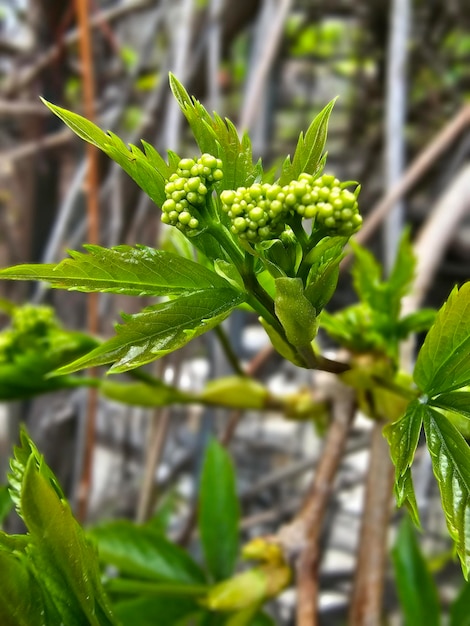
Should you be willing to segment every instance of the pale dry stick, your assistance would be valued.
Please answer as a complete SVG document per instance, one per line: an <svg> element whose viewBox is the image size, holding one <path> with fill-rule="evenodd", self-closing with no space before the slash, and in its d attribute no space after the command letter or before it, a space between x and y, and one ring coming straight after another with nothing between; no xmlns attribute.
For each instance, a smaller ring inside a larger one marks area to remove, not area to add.
<svg viewBox="0 0 470 626"><path fill-rule="evenodd" d="M332 377L330 382L326 384L324 390L327 396L332 399L332 421L329 427L313 479L312 485L298 514L292 522L282 528L273 540L281 546L287 561L293 563L296 574L297 600L297 626L318 626L318 570L320 559L320 540L328 502L332 492L336 475L343 456L347 440L356 410L354 392L339 381L336 377Z"/></svg>
<svg viewBox="0 0 470 626"><path fill-rule="evenodd" d="M405 196L436 161L457 139L470 123L470 105L463 106L455 116L417 156L405 171L400 181L389 190L375 205L366 219L360 231L355 235L354 240L361 244L369 239L380 225L385 217L392 209L396 202ZM344 271L349 265L352 260L352 254L348 254L342 262L340 268Z"/></svg>
<svg viewBox="0 0 470 626"><path fill-rule="evenodd" d="M271 25L269 31L269 36L265 37L266 45L257 65L254 69L249 81L247 89L247 94L240 117L239 127L243 132L251 129L256 119L259 112L259 103L262 99L262 95L263 91L266 87L266 81L271 67L276 55L284 33L284 29L285 21L293 3L292 0L279 0L275 20Z"/></svg>
<svg viewBox="0 0 470 626"><path fill-rule="evenodd" d="M387 532L391 509L394 470L389 455L388 445L382 434L383 425L379 422L374 425L372 439L370 465L369 469L355 581L350 605L349 626L374 626L380 622L387 546ZM403 300L402 316L418 310L429 287L459 222L470 209L470 166L466 165L459 173L450 187L437 202L430 216L420 231L414 245L414 251L417 258L417 269L413 292ZM414 357L414 341L410 340L401 345L400 366L404 371L411 371Z"/></svg>
<svg viewBox="0 0 470 626"><path fill-rule="evenodd" d="M28 85L36 78L38 74L57 58L60 54L64 46L72 46L78 42L80 35L78 27L66 34L61 42L52 46L45 52L39 56L34 63L18 73L12 74L7 82L6 81L1 92L4 96L9 97L19 90ZM105 20L106 22L118 19L130 13L148 8L154 4L154 0L136 0L133 2L125 3L105 11L101 11L91 18L89 22L91 28L99 28Z"/></svg>

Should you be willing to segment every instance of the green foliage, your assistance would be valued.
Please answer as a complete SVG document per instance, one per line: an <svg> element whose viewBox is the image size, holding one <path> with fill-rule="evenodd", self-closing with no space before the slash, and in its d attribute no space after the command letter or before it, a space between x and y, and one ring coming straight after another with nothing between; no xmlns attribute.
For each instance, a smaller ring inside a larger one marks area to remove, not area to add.
<svg viewBox="0 0 470 626"><path fill-rule="evenodd" d="M440 616L440 606L436 586L419 546L414 528L406 516L401 522L392 552L392 559L394 567L396 585L403 613L405 626L437 626L441 623Z"/></svg>
<svg viewBox="0 0 470 626"><path fill-rule="evenodd" d="M16 547L12 550L11 541L0 536L0 588L3 596L0 611L2 623L13 626L25 624L56 624L109 626L117 624L101 582L96 553L73 517L56 479L27 435L23 430L21 436L21 446L15 448L15 456L11 463L12 473L9 477L12 497L28 530L28 535L20 541L15 541Z"/></svg>
<svg viewBox="0 0 470 626"><path fill-rule="evenodd" d="M214 580L219 581L232 575L235 566L239 548L239 507L236 489L234 469L229 454L213 439L208 445L202 470L199 497L199 530L206 562L210 573Z"/></svg>
<svg viewBox="0 0 470 626"><path fill-rule="evenodd" d="M77 385L83 383L70 377L48 378L47 375L58 367L88 352L98 344L96 340L82 333L63 330L55 318L51 308L44 306L25 305L21 308L13 305L7 307L4 301L3 308L8 308L11 318L11 324L0 333L0 400L15 400L27 398L39 394Z"/></svg>

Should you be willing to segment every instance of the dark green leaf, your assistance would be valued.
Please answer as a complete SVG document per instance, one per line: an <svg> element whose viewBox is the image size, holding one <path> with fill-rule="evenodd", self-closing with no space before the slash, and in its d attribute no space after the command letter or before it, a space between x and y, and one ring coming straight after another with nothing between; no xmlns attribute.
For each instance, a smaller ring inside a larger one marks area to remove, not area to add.
<svg viewBox="0 0 470 626"><path fill-rule="evenodd" d="M136 525L124 520L101 525L88 532L98 546L100 559L104 562L116 566L122 575L153 581L162 581L191 584L201 584L205 582L204 575L186 551L166 539L159 533L150 527Z"/></svg>
<svg viewBox="0 0 470 626"><path fill-rule="evenodd" d="M385 427L384 432L390 446L390 454L395 467L395 492L398 506L406 505L415 523L419 524L419 521L414 492L410 469L412 465L422 426L422 422L427 408L416 400L409 404L403 417Z"/></svg>
<svg viewBox="0 0 470 626"><path fill-rule="evenodd" d="M60 264L34 264L17 266L0 270L0 278L27 280L33 279L47 281L54 287L72 290L90 292L96 291L118 293L137 296L155 296L177 294L204 289L227 287L227 282L212 271L193 261L179 257L175 254L144 246L132 247L123 245L109 249L93 245L84 245L89 254L74 251L68 252L72 258L63 260Z"/></svg>
<svg viewBox="0 0 470 626"><path fill-rule="evenodd" d="M152 582L131 578L115 577L109 579L106 584L106 589L108 593L121 596L128 595L135 595L143 596L147 595L156 596L197 597L202 598L210 588L206 585L197 584L199 585L177 582Z"/></svg>
<svg viewBox="0 0 470 626"><path fill-rule="evenodd" d="M126 323L116 327L117 335L103 344L84 357L57 371L58 374L70 373L84 368L103 365L114 362L110 372L123 372L148 363L183 346L191 340L214 327L227 317L230 312L243 301L244 296L230 288L216 288L192 293L149 308L138 314L124 317Z"/></svg>
<svg viewBox="0 0 470 626"><path fill-rule="evenodd" d="M434 396L440 393L451 391L470 384L470 282L466 282L460 289L455 288L444 305L439 311L434 324L428 333L424 343L419 353L414 371L414 379L419 388L429 396Z"/></svg>
<svg viewBox="0 0 470 626"><path fill-rule="evenodd" d="M158 596L154 597L145 597L128 600L120 601L115 604L113 608L121 626L183 626L183 624L189 623L189 616L194 615L200 611L200 607L194 599L190 598L161 597ZM182 622L183 618L188 618L188 621Z"/></svg>
<svg viewBox="0 0 470 626"><path fill-rule="evenodd" d="M79 115L47 102L43 100L47 107L82 139L98 147L121 166L158 206L162 205L166 198L164 189L165 179L169 177L173 170L161 157L157 156L153 148L148 156L135 146L127 147L114 133L106 133L91 122Z"/></svg>
<svg viewBox="0 0 470 626"><path fill-rule="evenodd" d="M458 413L464 416L465 418L470 419L470 391L452 391L454 392L443 393L433 399L429 400L429 404L447 410Z"/></svg>
<svg viewBox="0 0 470 626"><path fill-rule="evenodd" d="M315 175L320 173L320 165L326 141L329 118L336 100L334 99L324 107L324 108L314 119L305 134L300 134L296 149L291 163L289 159L284 162L279 184L284 185L297 178L303 172L307 172Z"/></svg>
<svg viewBox="0 0 470 626"><path fill-rule="evenodd" d="M427 443L431 456L434 472L440 488L442 504L446 519L449 532L456 545L457 552L460 558L464 574L467 578L470 561L470 448L462 436L452 423L437 411L427 406L424 415L424 425Z"/></svg>
<svg viewBox="0 0 470 626"><path fill-rule="evenodd" d="M392 559L394 567L396 585L404 619L405 626L440 626L440 608L436 586L427 566L425 559L421 552L417 539L415 530L409 520L405 518L401 522L392 552Z"/></svg>
<svg viewBox="0 0 470 626"><path fill-rule="evenodd" d="M209 570L215 580L219 581L230 577L234 570L239 548L239 509L233 464L228 454L220 444L213 440L208 445L202 471L199 498L199 513L198 524L206 562Z"/></svg>
<svg viewBox="0 0 470 626"><path fill-rule="evenodd" d="M449 626L470 626L470 613L469 609L470 603L470 583L465 583L457 597L451 605L450 610L450 621Z"/></svg>

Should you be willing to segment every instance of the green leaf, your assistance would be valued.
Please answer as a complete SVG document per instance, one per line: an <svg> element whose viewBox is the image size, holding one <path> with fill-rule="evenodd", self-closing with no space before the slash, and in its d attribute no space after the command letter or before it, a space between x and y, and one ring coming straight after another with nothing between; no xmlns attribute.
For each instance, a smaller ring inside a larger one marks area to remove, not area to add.
<svg viewBox="0 0 470 626"><path fill-rule="evenodd" d="M215 581L219 581L230 577L234 570L239 548L239 506L236 489L235 472L230 456L218 442L212 439L207 448L202 470L199 497L199 513L198 522L200 535L207 566Z"/></svg>
<svg viewBox="0 0 470 626"><path fill-rule="evenodd" d="M93 548L85 538L83 531L73 517L68 504L65 500L56 479L23 430L21 437L21 447L15 448L15 458L12 464L13 474L10 478L13 492L19 504L19 510L30 534L31 544L28 548L28 561L36 579L43 589L50 603L54 605L61 617L61 621L71 626L79 626L84 623L94 626L110 626L116 624L109 607L108 600L102 587L97 557Z"/></svg>
<svg viewBox="0 0 470 626"><path fill-rule="evenodd" d="M114 362L110 372L120 373L148 363L182 347L191 340L219 324L237 306L244 300L244 296L230 288L214 288L192 293L167 302L150 307L137 314L123 316L126 323L116 327L117 334L87 355L58 370L56 374L65 374L89 367L99 366Z"/></svg>
<svg viewBox="0 0 470 626"><path fill-rule="evenodd" d="M326 105L320 113L313 120L305 134L301 133L299 137L296 149L291 163L289 158L284 162L279 184L284 185L297 178L303 172L307 172L315 175L320 173L321 161L326 141L329 118L336 100L336 98Z"/></svg>
<svg viewBox="0 0 470 626"><path fill-rule="evenodd" d="M174 75L170 73L169 79L171 90L188 122L198 145L202 153L207 152L219 157L223 164L224 177L217 185L217 190L230 189L235 189L241 186L248 186L253 183L257 176L261 176L262 172L260 165L254 166L252 158L252 152L250 138L245 134L240 141L236 128L229 119L223 119L215 113L212 117L197 99L190 96Z"/></svg>
<svg viewBox="0 0 470 626"><path fill-rule="evenodd" d="M391 300L398 314L401 298L407 294L410 290L414 279L416 266L416 258L411 241L410 233L409 229L405 229L402 235L397 251L395 262L388 278L387 282L391 297Z"/></svg>
<svg viewBox="0 0 470 626"><path fill-rule="evenodd" d="M275 280L276 289L275 304L275 311L285 331L288 341L294 346L305 346L311 343L315 336L317 331L317 323L316 310L305 296L302 280L298 278L280 277Z"/></svg>
<svg viewBox="0 0 470 626"><path fill-rule="evenodd" d="M390 446L390 454L395 467L395 492L398 506L406 505L415 523L419 526L419 520L411 474L410 470L418 443L424 416L427 408L417 400L411 402L402 418L384 427L384 434Z"/></svg>
<svg viewBox="0 0 470 626"><path fill-rule="evenodd" d="M44 104L81 138L99 148L122 167L158 206L162 205L166 198L164 189L165 181L170 175L174 171L154 149L148 149L148 144L144 144L145 152L132 145L128 148L120 138L110 132L106 133L87 119L77 114L52 104L43 99Z"/></svg>
<svg viewBox="0 0 470 626"><path fill-rule="evenodd" d="M399 527L397 537L392 552L392 559L394 567L395 580L403 614L405 626L440 626L440 608L436 585L430 573L424 557L421 552L413 526L408 519L404 518Z"/></svg>
<svg viewBox="0 0 470 626"><path fill-rule="evenodd" d="M49 282L53 287L86 292L108 292L139 296L154 296L178 294L206 289L227 287L227 282L212 271L193 261L179 257L175 254L144 246L133 247L122 245L109 249L94 245L84 245L89 254L72 251L68 252L72 258L64 260L58 264L37 264L21 265L0 270L0 278L27 280L35 279Z"/></svg>
<svg viewBox="0 0 470 626"><path fill-rule="evenodd" d="M466 582L463 586L459 594L450 607L450 619L449 626L470 626L470 613L469 609L470 603L470 583Z"/></svg>
<svg viewBox="0 0 470 626"><path fill-rule="evenodd" d="M142 597L130 600L120 601L114 604L114 610L119 622L123 626L181 626L190 621L182 622L183 618L188 618L201 610L195 599L182 597L166 597L156 596L154 597Z"/></svg>
<svg viewBox="0 0 470 626"><path fill-rule="evenodd" d="M456 549L461 561L462 570L467 579L470 562L470 452L468 444L452 423L438 412L430 407L425 407L424 418L424 425L428 449L431 455L433 470L439 485L442 504L449 532L456 545Z"/></svg>
<svg viewBox="0 0 470 626"><path fill-rule="evenodd" d="M8 486L5 485L0 487L0 527L12 509L14 505L9 493Z"/></svg>
<svg viewBox="0 0 470 626"><path fill-rule="evenodd" d="M456 412L464 416L465 418L470 419L470 391L451 391L453 392L443 393L435 398L429 400L429 404L449 411Z"/></svg>
<svg viewBox="0 0 470 626"><path fill-rule="evenodd" d="M429 308L424 308L409 314L399 320L397 332L400 338L405 338L412 333L418 333L429 330L436 318L436 310Z"/></svg>
<svg viewBox="0 0 470 626"><path fill-rule="evenodd" d="M358 244L354 240L350 240L350 244L354 252L354 261L351 272L352 275L354 288L361 301L367 303L372 308L383 311L387 309L388 302L386 296L386 290L382 282L382 268L371 252Z"/></svg>
<svg viewBox="0 0 470 626"><path fill-rule="evenodd" d="M97 545L100 558L104 563L113 565L118 568L121 574L130 577L152 581L162 581L186 584L203 584L205 580L204 574L186 551L169 541L160 533L148 526L138 526L126 520L120 520L96 526L88 533Z"/></svg>
<svg viewBox="0 0 470 626"><path fill-rule="evenodd" d="M418 356L414 371L414 379L417 385L423 392L431 397L443 392L448 392L470 384L470 282L466 282L460 289L454 288L447 301L439 311L434 324L428 333Z"/></svg>
<svg viewBox="0 0 470 626"><path fill-rule="evenodd" d="M318 244L317 244L309 254L307 259L311 266L307 280L307 286L305 290L305 295L315 309L319 313L330 300L336 288L339 274L339 264L343 256L343 249L347 240L343 237L329 237L324 239Z"/></svg>

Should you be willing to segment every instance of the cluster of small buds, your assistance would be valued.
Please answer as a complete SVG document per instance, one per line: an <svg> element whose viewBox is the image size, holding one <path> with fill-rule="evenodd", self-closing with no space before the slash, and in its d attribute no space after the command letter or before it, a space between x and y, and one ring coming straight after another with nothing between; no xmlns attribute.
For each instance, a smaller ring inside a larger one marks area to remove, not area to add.
<svg viewBox="0 0 470 626"><path fill-rule="evenodd" d="M359 230L362 224L362 218L358 211L357 195L349 190L342 187L340 181L332 175L325 175L315 180L312 195L314 199L316 208L315 215L316 223L322 226L335 234L349 236L353 234Z"/></svg>
<svg viewBox="0 0 470 626"><path fill-rule="evenodd" d="M231 221L231 232L253 243L272 238L282 232L289 209L286 204L286 197L282 187L278 185L262 184L254 184L248 188L241 187L236 190L226 190L221 193L222 209L229 217Z"/></svg>
<svg viewBox="0 0 470 626"><path fill-rule="evenodd" d="M54 311L51 307L45 306L37 306L27 304L14 310L12 318L12 328L16 335L35 334L39 336L46 333L52 328L57 327L57 322Z"/></svg>
<svg viewBox="0 0 470 626"><path fill-rule="evenodd" d="M318 224L334 234L351 235L359 229L362 223L355 194L341 187L340 181L333 176L324 175L316 180L311 174L301 173L299 178L282 187L277 184L255 184L248 188L241 187L236 190L226 190L221 193L222 209L231 219L231 231L240 237L254 243L279 236L289 219L289 215L296 213L303 218L315 218Z"/></svg>
<svg viewBox="0 0 470 626"><path fill-rule="evenodd" d="M162 221L167 224L172 225L186 232L198 229L200 222L197 210L204 206L211 186L223 178L222 161L211 155L206 153L197 160L186 158L180 160L176 172L171 175L165 186L166 201L162 204Z"/></svg>

